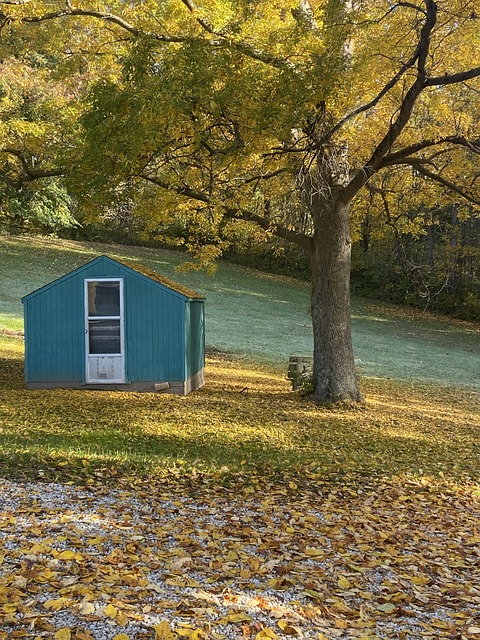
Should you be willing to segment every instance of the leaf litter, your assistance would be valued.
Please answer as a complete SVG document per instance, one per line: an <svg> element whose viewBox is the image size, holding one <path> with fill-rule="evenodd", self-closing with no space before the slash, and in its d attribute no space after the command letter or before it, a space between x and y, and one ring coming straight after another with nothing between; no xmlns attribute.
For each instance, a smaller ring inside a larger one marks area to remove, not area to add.
<svg viewBox="0 0 480 640"><path fill-rule="evenodd" d="M209 359L209 383L201 392L182 398L122 393L87 394L73 391L25 392L20 375L20 360L8 357L3 368L0 469L12 482L0 480L0 638L51 638L55 640L218 639L260 640L280 638L355 639L480 638L480 529L479 518L478 395L460 390L365 379L361 382L369 401L366 410L352 412L316 406L286 391L287 383L273 372L215 353ZM8 339L15 355L19 348Z"/></svg>
<svg viewBox="0 0 480 640"><path fill-rule="evenodd" d="M115 489L92 480L82 486L54 483L19 483L0 479L0 640L15 638L53 638L57 640L223 639L262 640L281 638L329 639L436 638L480 639L480 541L479 502L474 485L455 486L435 480L404 478L376 479L344 478L340 484L306 471L302 482L270 480L258 476L227 486L209 482L121 481Z"/></svg>

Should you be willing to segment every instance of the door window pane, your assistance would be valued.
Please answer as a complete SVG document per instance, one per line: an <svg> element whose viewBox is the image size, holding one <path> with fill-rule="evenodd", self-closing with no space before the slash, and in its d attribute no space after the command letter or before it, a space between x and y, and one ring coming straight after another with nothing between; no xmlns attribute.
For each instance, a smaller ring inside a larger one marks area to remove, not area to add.
<svg viewBox="0 0 480 640"><path fill-rule="evenodd" d="M120 320L89 320L89 354L121 354L120 333Z"/></svg>
<svg viewBox="0 0 480 640"><path fill-rule="evenodd" d="M88 316L120 316L120 282L100 282L88 282Z"/></svg>

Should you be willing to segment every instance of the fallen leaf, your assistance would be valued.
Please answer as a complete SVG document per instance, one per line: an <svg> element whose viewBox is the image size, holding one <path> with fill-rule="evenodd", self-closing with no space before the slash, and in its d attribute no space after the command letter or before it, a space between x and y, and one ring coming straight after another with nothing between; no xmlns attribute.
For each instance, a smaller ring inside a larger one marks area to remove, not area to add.
<svg viewBox="0 0 480 640"><path fill-rule="evenodd" d="M94 614L95 610L95 606L90 602L85 602L80 605L79 609L79 613L82 615L90 615Z"/></svg>
<svg viewBox="0 0 480 640"><path fill-rule="evenodd" d="M277 634L271 629L269 628L264 628L266 629L262 629L255 637L255 640L276 640L279 638Z"/></svg>
<svg viewBox="0 0 480 640"><path fill-rule="evenodd" d="M53 599L48 600L43 603L43 606L47 609L54 611L58 611L61 609L66 607L69 602L70 602L68 598L62 597L61 598Z"/></svg>
<svg viewBox="0 0 480 640"><path fill-rule="evenodd" d="M105 608L105 613L109 618L113 620L117 617L118 613L118 609L113 605L112 604L108 604Z"/></svg>
<svg viewBox="0 0 480 640"><path fill-rule="evenodd" d="M350 582L346 577L342 576L338 579L337 583L341 588L347 590L351 588L351 586Z"/></svg>
<svg viewBox="0 0 480 640"><path fill-rule="evenodd" d="M91 633L80 630L76 630L74 638L76 639L74 640L95 640Z"/></svg>
<svg viewBox="0 0 480 640"><path fill-rule="evenodd" d="M154 627L155 633L155 640L172 640L176 637L172 632L171 628L169 624L166 620L164 620Z"/></svg>
<svg viewBox="0 0 480 640"><path fill-rule="evenodd" d="M64 560L74 560L79 561L83 560L83 556L80 553L69 550L65 550L56 555L57 559Z"/></svg>
<svg viewBox="0 0 480 640"><path fill-rule="evenodd" d="M302 636L303 634L301 629L297 626L296 626L287 620L279 620L278 625L283 632L287 635L291 635Z"/></svg>
<svg viewBox="0 0 480 640"><path fill-rule="evenodd" d="M245 622L249 622L253 619L250 616L242 612L238 613L232 613L227 615L226 618L227 621L233 623Z"/></svg>

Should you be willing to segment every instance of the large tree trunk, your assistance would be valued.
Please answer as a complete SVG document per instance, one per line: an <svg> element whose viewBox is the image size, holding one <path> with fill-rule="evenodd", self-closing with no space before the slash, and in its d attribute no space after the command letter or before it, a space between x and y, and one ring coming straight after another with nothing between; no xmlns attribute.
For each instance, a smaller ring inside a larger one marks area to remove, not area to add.
<svg viewBox="0 0 480 640"><path fill-rule="evenodd" d="M336 402L340 401L357 402L364 401L358 388L352 343L351 326L350 295L351 242L349 227L349 204L337 203L331 210L322 212L321 223L316 233L314 251L312 255L312 318L314 341L314 367L313 372L315 384L314 400L318 402Z"/></svg>
<svg viewBox="0 0 480 640"><path fill-rule="evenodd" d="M315 389L312 399L324 403L349 402L363 402L356 375L351 331L350 289L351 249L350 224L350 202L343 198L344 186L348 180L348 169L345 150L329 148L328 152L317 158L317 172L307 183L308 201L315 229L312 257L312 318L314 341L314 360L313 373Z"/></svg>

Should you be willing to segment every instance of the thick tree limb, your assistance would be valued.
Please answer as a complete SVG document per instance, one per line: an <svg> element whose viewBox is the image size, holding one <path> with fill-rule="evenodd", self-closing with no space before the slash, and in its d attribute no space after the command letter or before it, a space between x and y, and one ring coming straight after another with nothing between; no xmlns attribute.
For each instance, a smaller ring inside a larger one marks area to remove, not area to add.
<svg viewBox="0 0 480 640"><path fill-rule="evenodd" d="M426 0L427 17L421 30L418 47L417 64L417 73L415 81L407 92L402 102L397 118L393 121L384 137L374 150L371 156L362 169L358 171L343 191L343 200L350 201L366 183L371 176L379 169L383 160L409 121L417 99L426 86L426 63L430 47L430 37L437 20L437 6L433 0Z"/></svg>
<svg viewBox="0 0 480 640"><path fill-rule="evenodd" d="M172 185L157 177L147 174L141 174L139 177L147 181L168 191L172 191L178 194L206 204L210 204L210 197L204 193L194 190L187 186L177 185Z"/></svg>
<svg viewBox="0 0 480 640"><path fill-rule="evenodd" d="M0 148L0 152L14 156L19 160L21 164L26 177L29 180L33 180L42 178L57 177L66 175L66 170L61 168L49 170L38 169L31 167L21 151L11 148Z"/></svg>
<svg viewBox="0 0 480 640"><path fill-rule="evenodd" d="M475 153L480 153L480 139L473 140L469 140L462 136L447 136L436 140L426 140L416 143L387 155L383 159L379 168L394 165L406 158L408 158L414 154L426 149L448 144L455 146L461 146L466 148Z"/></svg>
<svg viewBox="0 0 480 640"><path fill-rule="evenodd" d="M414 66L418 59L421 52L422 40L420 40L414 52L408 61L403 64L399 70L383 88L379 92L372 100L358 107L349 113L340 120L325 134L321 137L317 143L319 147L326 142L347 123L358 115L367 111L376 106L380 101L398 82L406 72ZM415 9L425 14L424 10L416 6L409 3L398 3L394 6L407 6Z"/></svg>
<svg viewBox="0 0 480 640"><path fill-rule="evenodd" d="M424 14L425 15L427 15L425 10L421 7L413 3L407 2L397 2L394 6L394 8L399 7L404 7L411 8Z"/></svg>
<svg viewBox="0 0 480 640"><path fill-rule="evenodd" d="M475 68L454 74L446 74L446 75L428 78L425 83L425 86L441 86L463 82L480 76L480 67L475 67Z"/></svg>
<svg viewBox="0 0 480 640"><path fill-rule="evenodd" d="M314 246L313 239L308 235L282 225L276 223L268 218L262 216L246 209L239 209L225 208L225 215L232 219L242 219L254 222L263 229L279 237L295 244L305 249L309 254L313 253Z"/></svg>
<svg viewBox="0 0 480 640"><path fill-rule="evenodd" d="M294 243L302 247L310 253L313 251L313 241L310 236L276 223L269 219L247 209L231 207L226 204L221 206L225 216L231 219L241 219L257 223L263 229L281 238ZM149 182L164 189L175 192L179 195L187 197L205 204L210 204L210 199L208 195L194 190L186 186L178 185L171 185L157 177L146 174L142 174L140 177Z"/></svg>

